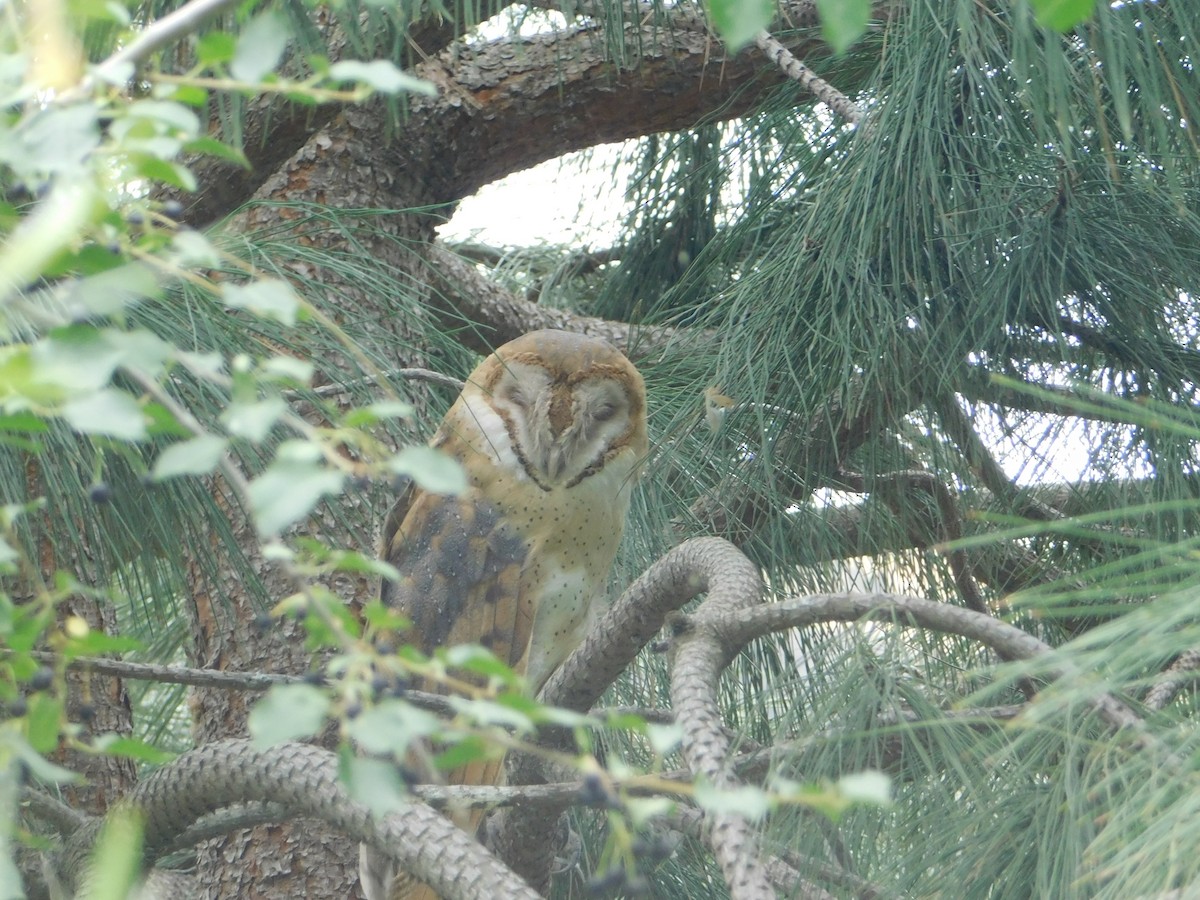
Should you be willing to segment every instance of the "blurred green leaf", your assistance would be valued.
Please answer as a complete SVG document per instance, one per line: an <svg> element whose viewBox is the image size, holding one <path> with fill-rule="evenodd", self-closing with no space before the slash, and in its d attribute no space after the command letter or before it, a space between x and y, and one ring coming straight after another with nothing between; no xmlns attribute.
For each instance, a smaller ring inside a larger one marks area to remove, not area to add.
<svg viewBox="0 0 1200 900"><path fill-rule="evenodd" d="M735 53L753 40L758 33L768 27L776 14L776 0L706 0L708 14L714 28L731 52Z"/></svg>
<svg viewBox="0 0 1200 900"><path fill-rule="evenodd" d="M330 707L330 699L321 688L306 684L274 685L250 710L247 725L254 745L260 748L267 748L283 742L310 737L318 732L322 727Z"/></svg>
<svg viewBox="0 0 1200 900"><path fill-rule="evenodd" d="M837 53L842 53L858 40L865 32L871 15L871 0L816 0L824 38Z"/></svg>
<svg viewBox="0 0 1200 900"><path fill-rule="evenodd" d="M1028 0L1034 11L1036 20L1040 25L1062 32L1068 31L1090 18L1097 8L1097 0Z"/></svg>
<svg viewBox="0 0 1200 900"><path fill-rule="evenodd" d="M274 535L308 515L325 495L340 493L344 480L342 473L317 464L277 461L249 485L249 494L253 509L255 523L261 535Z"/></svg>
<svg viewBox="0 0 1200 900"><path fill-rule="evenodd" d="M436 88L431 82L409 75L392 62L380 59L367 62L348 60L335 63L329 68L328 77L335 81L347 81L360 82L379 92L393 94L405 91L430 96L436 96Z"/></svg>
<svg viewBox="0 0 1200 900"><path fill-rule="evenodd" d="M223 32L214 31L203 35L197 40L196 47L197 60L201 65L212 66L227 63L234 59L238 44L237 40L233 35Z"/></svg>
<svg viewBox="0 0 1200 900"><path fill-rule="evenodd" d="M105 817L91 857L87 882L89 900L129 900L140 871L142 858L143 822L140 813L134 808L117 806Z"/></svg>
<svg viewBox="0 0 1200 900"><path fill-rule="evenodd" d="M396 766L384 760L359 756L348 753L342 756L340 768L343 780L351 797L369 808L374 815L382 816L402 809L408 801L408 790Z"/></svg>
<svg viewBox="0 0 1200 900"><path fill-rule="evenodd" d="M189 440L171 444L158 456L154 466L154 477L158 480L181 476L209 474L216 469L227 446L227 441L219 436L211 435L201 435Z"/></svg>
<svg viewBox="0 0 1200 900"><path fill-rule="evenodd" d="M456 495L466 490L467 484L466 476L460 464L452 458L429 447L421 445L413 445L402 449L388 463L389 469L396 474L409 476L424 489L436 493Z"/></svg>
<svg viewBox="0 0 1200 900"><path fill-rule="evenodd" d="M264 318L272 319L286 325L294 325L301 307L301 303L294 290L286 282L274 279L262 279L242 285L229 285L224 289L223 298L226 304L235 308L246 309Z"/></svg>
<svg viewBox="0 0 1200 900"><path fill-rule="evenodd" d="M63 715L63 706L61 701L48 693L35 692L28 699L28 707L26 715L26 734L30 745L37 753L49 753L57 747L60 727Z"/></svg>
<svg viewBox="0 0 1200 900"><path fill-rule="evenodd" d="M129 441L142 440L146 435L145 417L139 405L130 395L115 389L106 389L69 401L62 409L62 416L75 430L85 434L102 435Z"/></svg>
<svg viewBox="0 0 1200 900"><path fill-rule="evenodd" d="M406 749L410 743L436 733L442 726L441 720L433 713L397 699L387 699L366 710L348 723L348 733L366 752L386 756L398 760L402 759Z"/></svg>
<svg viewBox="0 0 1200 900"><path fill-rule="evenodd" d="M156 765L162 765L174 759L176 754L164 751L154 746L136 738L109 733L97 736L93 742L93 747L109 756L128 758Z"/></svg>
<svg viewBox="0 0 1200 900"><path fill-rule="evenodd" d="M279 64L289 38L288 25L281 15L273 13L266 13L251 20L242 30L237 40L236 49L230 64L230 73L237 80L254 83L259 82Z"/></svg>
<svg viewBox="0 0 1200 900"><path fill-rule="evenodd" d="M232 436L244 438L254 443L261 443L269 436L279 417L287 411L287 405L281 398L274 397L248 403L233 402L222 415L221 420Z"/></svg>

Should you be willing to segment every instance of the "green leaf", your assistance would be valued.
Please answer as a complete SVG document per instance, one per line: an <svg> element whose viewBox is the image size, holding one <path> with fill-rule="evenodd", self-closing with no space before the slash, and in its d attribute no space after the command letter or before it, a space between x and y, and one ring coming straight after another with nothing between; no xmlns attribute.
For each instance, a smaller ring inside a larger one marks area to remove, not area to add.
<svg viewBox="0 0 1200 900"><path fill-rule="evenodd" d="M1030 0L1037 21L1040 25L1062 32L1068 31L1091 17L1096 9L1096 0Z"/></svg>
<svg viewBox="0 0 1200 900"><path fill-rule="evenodd" d="M60 784L81 783L84 779L77 773L53 763L37 752L22 738L12 730L0 730L0 750L7 751L24 764L33 779L50 784Z"/></svg>
<svg viewBox="0 0 1200 900"><path fill-rule="evenodd" d="M315 464L277 461L249 485L249 496L253 509L254 519L259 532L265 536L275 534L308 515L324 495L340 493L344 479L343 473Z"/></svg>
<svg viewBox="0 0 1200 900"><path fill-rule="evenodd" d="M57 747L60 727L62 721L63 705L60 700L48 694L39 692L29 697L26 719L27 738L31 747L38 753L49 753Z"/></svg>
<svg viewBox="0 0 1200 900"><path fill-rule="evenodd" d="M89 392L106 386L123 356L122 350L103 338L100 330L88 325L77 325L56 329L45 339L32 346L30 360L33 365L33 375L36 381L60 386L71 393Z"/></svg>
<svg viewBox="0 0 1200 900"><path fill-rule="evenodd" d="M84 434L104 435L127 441L142 440L146 435L145 418L139 405L130 395L115 389L106 389L68 402L62 409L62 417L77 431Z"/></svg>
<svg viewBox="0 0 1200 900"><path fill-rule="evenodd" d="M860 38L866 30L871 15L871 0L815 0L822 25L823 37L838 54L842 53Z"/></svg>
<svg viewBox="0 0 1200 900"><path fill-rule="evenodd" d="M233 163L247 170L252 167L243 151L211 137L201 136L186 143L183 148L190 153L205 154Z"/></svg>
<svg viewBox="0 0 1200 900"><path fill-rule="evenodd" d="M208 239L198 232L190 229L181 231L173 238L171 247L175 255L175 261L182 267L214 268L221 264L221 257L219 252Z"/></svg>
<svg viewBox="0 0 1200 900"><path fill-rule="evenodd" d="M499 752L498 748L492 747L477 735L469 735L457 740L434 758L434 762L439 770L448 771L478 760L496 756Z"/></svg>
<svg viewBox="0 0 1200 900"><path fill-rule="evenodd" d="M433 713L397 699L383 701L376 706L366 710L349 723L348 730L351 737L365 750L370 753L389 756L400 760L411 742L435 733L442 728L442 721Z"/></svg>
<svg viewBox="0 0 1200 900"><path fill-rule="evenodd" d="M97 655L105 653L122 653L142 649L142 644L137 640L128 636L110 635L98 630L90 630L87 634L80 637L72 637L64 647L63 654L69 660L82 656Z"/></svg>
<svg viewBox="0 0 1200 900"><path fill-rule="evenodd" d="M708 812L737 814L751 821L761 820L770 811L771 803L768 793L759 788L746 785L737 787L720 789L704 782L696 782L694 798L700 807Z"/></svg>
<svg viewBox="0 0 1200 900"><path fill-rule="evenodd" d="M105 819L93 851L91 864L88 869L87 896L90 900L125 900L132 895L132 889L140 871L142 853L143 823L141 815L137 810L126 807L120 807L111 811Z"/></svg>
<svg viewBox="0 0 1200 900"><path fill-rule="evenodd" d="M310 737L318 732L323 725L330 705L330 699L323 690L312 684L274 685L253 707L249 714L247 726L255 746L264 749L286 741Z"/></svg>
<svg viewBox="0 0 1200 900"><path fill-rule="evenodd" d="M183 136L190 137L198 135L200 131L200 121L195 111L182 104L163 100L147 99L134 102L125 108L125 116L132 118L148 119L172 132L181 132Z"/></svg>
<svg viewBox="0 0 1200 900"><path fill-rule="evenodd" d="M149 268L139 263L132 263L76 281L67 294L67 303L89 313L101 316L109 316L120 312L142 299L157 296L160 292L157 280Z"/></svg>
<svg viewBox="0 0 1200 900"><path fill-rule="evenodd" d="M66 105L46 106L34 113L4 141L0 141L0 161L11 167L20 180L37 181L40 176L52 173L69 173L80 170L87 156L100 144L99 108L90 102Z"/></svg>
<svg viewBox="0 0 1200 900"><path fill-rule="evenodd" d="M273 13L267 13L254 19L243 28L230 64L230 72L235 79L246 82L257 83L278 65L286 48L289 36L286 22L283 17Z"/></svg>
<svg viewBox="0 0 1200 900"><path fill-rule="evenodd" d="M222 32L210 32L199 39L196 46L197 60L201 65L210 66L226 63L234 59L237 48L237 42L233 35Z"/></svg>
<svg viewBox="0 0 1200 900"><path fill-rule="evenodd" d="M884 807L892 805L891 778L886 774L876 770L867 770L844 776L838 780L837 787L845 799L851 803L860 803Z"/></svg>
<svg viewBox="0 0 1200 900"><path fill-rule="evenodd" d="M176 755L160 749L141 740L112 733L100 735L93 741L93 747L110 756L128 758L156 765L161 765L174 759Z"/></svg>
<svg viewBox="0 0 1200 900"><path fill-rule="evenodd" d="M232 403L222 415L221 420L231 434L236 437L240 437L255 443L260 443L267 438L278 419L287 409L287 405L281 398L275 397L249 403Z"/></svg>
<svg viewBox="0 0 1200 900"><path fill-rule="evenodd" d="M373 403L365 407L349 410L343 417L343 424L348 427L358 428L375 424L380 421L392 418L408 418L414 413L414 407L410 404L399 401L384 401Z"/></svg>
<svg viewBox="0 0 1200 900"><path fill-rule="evenodd" d="M20 554L0 535L0 573L7 574L13 574L16 570L16 564L20 559ZM0 634L5 633L7 629L4 626L4 616L0 614ZM0 613L3 612L3 606L0 604Z"/></svg>
<svg viewBox="0 0 1200 900"><path fill-rule="evenodd" d="M646 734L652 748L656 754L663 756L673 751L681 744L683 737L683 728L677 724L666 725L654 723L646 723Z"/></svg>
<svg viewBox="0 0 1200 900"><path fill-rule="evenodd" d="M431 82L411 76L389 61L380 59L367 62L348 60L335 63L329 68L328 76L331 80L360 82L379 92L393 94L405 91L436 97L436 88Z"/></svg>
<svg viewBox="0 0 1200 900"><path fill-rule="evenodd" d="M400 810L408 803L408 791L396 765L384 760L347 754L342 759L341 771L344 782L351 797L369 808L374 815L381 816Z"/></svg>
<svg viewBox="0 0 1200 900"><path fill-rule="evenodd" d="M314 369L311 363L291 356L275 356L264 361L260 366L260 370L264 378L275 382L297 386L306 386L310 384Z"/></svg>
<svg viewBox="0 0 1200 900"><path fill-rule="evenodd" d="M137 174L144 178L178 188L189 193L196 191L198 185L194 174L185 166L154 156L141 155L131 158L135 163L134 169ZM164 148L159 152L163 155L173 155L177 150L169 152Z"/></svg>
<svg viewBox="0 0 1200 900"><path fill-rule="evenodd" d="M154 478L159 481L174 477L192 475L205 475L214 471L227 447L227 441L219 436L211 435L201 435L192 439L170 445L159 456L154 465Z"/></svg>
<svg viewBox="0 0 1200 900"><path fill-rule="evenodd" d="M388 467L393 473L410 476L421 487L434 493L457 495L466 490L467 484L466 476L460 464L450 457L429 447L421 445L415 445L404 448L389 461Z"/></svg>
<svg viewBox="0 0 1200 900"><path fill-rule="evenodd" d="M120 366L135 369L151 377L157 377L163 373L167 363L175 352L171 344L149 331L142 329L127 331L116 329L106 329L100 334L105 343L120 352Z"/></svg>
<svg viewBox="0 0 1200 900"><path fill-rule="evenodd" d="M495 725L521 733L531 732L534 728L534 723L530 717L508 706L487 700L450 696L446 698L451 708L478 724L485 725Z"/></svg>
<svg viewBox="0 0 1200 900"><path fill-rule="evenodd" d="M231 285L226 287L223 296L224 302L231 307L246 309L264 318L275 320L289 326L295 324L301 303L298 297L290 285L283 281L275 279L263 279L242 285Z"/></svg>
<svg viewBox="0 0 1200 900"><path fill-rule="evenodd" d="M44 419L30 412L19 412L17 413L0 415L0 432L44 433L49 428Z"/></svg>
<svg viewBox="0 0 1200 900"><path fill-rule="evenodd" d="M709 18L715 30L728 47L731 53L735 53L753 40L756 34L769 26L776 13L776 0L707 0L707 9Z"/></svg>
<svg viewBox="0 0 1200 900"><path fill-rule="evenodd" d="M461 669L491 678L497 678L511 685L519 684L520 678L488 649L478 644L461 644L439 650L438 654L449 667Z"/></svg>

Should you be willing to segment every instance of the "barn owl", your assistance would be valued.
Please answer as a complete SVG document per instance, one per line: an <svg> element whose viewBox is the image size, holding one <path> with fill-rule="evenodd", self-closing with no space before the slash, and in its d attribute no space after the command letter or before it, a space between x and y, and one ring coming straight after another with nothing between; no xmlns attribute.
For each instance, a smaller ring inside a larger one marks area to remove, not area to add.
<svg viewBox="0 0 1200 900"><path fill-rule="evenodd" d="M430 444L455 459L466 471L469 487L460 497L438 495L407 485L389 514L383 530L383 556L401 573L397 582L384 581L381 599L411 619L410 641L422 651L462 643L482 644L524 678L534 695L583 638L620 541L635 474L647 451L645 392L641 374L622 353L604 341L562 331L546 330L529 333L500 347L474 370ZM368 900L413 900L436 896L407 876L395 877L391 867L364 846L359 868ZM499 781L502 763L488 759L447 775L450 783L487 784ZM475 829L479 815L458 824Z"/></svg>

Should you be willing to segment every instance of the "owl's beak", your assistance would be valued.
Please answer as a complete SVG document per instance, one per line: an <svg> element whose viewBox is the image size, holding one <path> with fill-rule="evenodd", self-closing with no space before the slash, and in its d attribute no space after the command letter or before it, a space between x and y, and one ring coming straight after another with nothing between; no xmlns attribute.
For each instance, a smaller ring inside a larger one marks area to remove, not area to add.
<svg viewBox="0 0 1200 900"><path fill-rule="evenodd" d="M568 461L568 450L559 439L550 446L544 462L544 470L550 482L557 481L566 469Z"/></svg>

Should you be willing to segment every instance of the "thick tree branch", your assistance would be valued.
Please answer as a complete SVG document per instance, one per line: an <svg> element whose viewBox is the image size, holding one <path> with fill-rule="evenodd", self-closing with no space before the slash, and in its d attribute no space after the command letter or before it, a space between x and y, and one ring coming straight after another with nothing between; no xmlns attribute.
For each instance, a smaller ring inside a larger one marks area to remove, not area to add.
<svg viewBox="0 0 1200 900"><path fill-rule="evenodd" d="M488 353L497 347L527 332L547 328L561 329L605 339L619 348L635 361L661 355L670 344L681 342L686 338L674 329L658 326L640 326L576 314L531 302L508 291L480 273L473 263L443 245L435 243L429 246L427 253L434 289L431 306L449 328L454 329L461 343L481 353ZM473 328L462 330L463 321L472 323Z"/></svg>
<svg viewBox="0 0 1200 900"><path fill-rule="evenodd" d="M260 751L246 740L213 742L186 754L142 780L123 801L127 808L139 810L145 821L144 857L152 862L181 834L212 813L234 805L272 803L293 816L316 817L358 840L371 844L450 900L463 900L483 896L537 899L537 895L447 818L424 804L413 802L383 818L350 797L339 779L336 756L311 745L287 744ZM74 889L82 876L98 827L98 822L77 831L58 861L58 875L67 889Z"/></svg>
<svg viewBox="0 0 1200 900"><path fill-rule="evenodd" d="M586 639L551 677L538 698L544 703L585 712L661 629L668 615L716 584L733 593L758 585L758 570L725 541L708 537L685 542L667 553L630 586L590 631ZM544 886L554 851L553 834L557 810L544 810L538 815L502 813L492 827L493 848L519 873L539 889ZM511 783L528 783L543 780L539 759L515 754L509 766ZM549 735L551 746L568 747L566 734Z"/></svg>
<svg viewBox="0 0 1200 900"><path fill-rule="evenodd" d="M708 569L714 562L706 559L694 578L704 577L709 597L688 621L691 627L677 630L671 649L671 703L683 732L682 753L696 777L718 788L732 788L738 784L729 767L730 742L723 726L718 700L719 677L733 657L732 647L717 630L705 627L708 622L739 615L761 601L763 588L756 569L743 563L744 578L708 582ZM743 816L732 812L713 812L709 817L708 838L734 900L775 897L768 871L759 859L753 824ZM732 558L735 552L731 546L712 547L725 558Z"/></svg>
<svg viewBox="0 0 1200 900"><path fill-rule="evenodd" d="M964 608L907 596L882 593L840 593L806 596L731 614L712 615L704 624L718 632L731 649L744 647L749 642L768 633L832 621L852 622L865 620L893 623L911 627L922 627L971 638L1015 659L1028 660L1051 653L1052 648L1032 635L997 619ZM1111 727L1131 731L1140 747L1148 746L1150 741L1143 722L1127 705L1107 693L1099 693L1088 701ZM1056 679L1084 682L1082 674L1069 663L1061 662L1053 669Z"/></svg>

